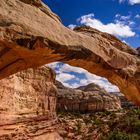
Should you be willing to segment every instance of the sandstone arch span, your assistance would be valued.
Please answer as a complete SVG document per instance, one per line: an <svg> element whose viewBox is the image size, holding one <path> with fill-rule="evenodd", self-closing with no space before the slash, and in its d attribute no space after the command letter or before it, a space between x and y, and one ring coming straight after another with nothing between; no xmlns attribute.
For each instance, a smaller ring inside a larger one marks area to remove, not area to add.
<svg viewBox="0 0 140 140"><path fill-rule="evenodd" d="M106 33L103 33L95 29L88 27L78 27L73 31L63 26L59 19L49 8L39 1L31 0L1 0L0 7L0 79L7 77L7 76L30 67L37 67L51 62L60 61L65 62L71 65L84 68L90 72L107 78L111 82L119 87L121 91L128 99L132 100L135 104L140 105L140 60L138 52L134 49L127 45L123 43L115 37Z"/></svg>

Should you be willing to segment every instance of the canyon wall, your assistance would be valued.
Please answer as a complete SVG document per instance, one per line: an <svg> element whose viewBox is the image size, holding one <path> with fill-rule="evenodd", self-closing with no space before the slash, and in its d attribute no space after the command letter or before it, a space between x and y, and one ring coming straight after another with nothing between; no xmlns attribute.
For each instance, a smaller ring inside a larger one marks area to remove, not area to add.
<svg viewBox="0 0 140 140"><path fill-rule="evenodd" d="M40 139L45 138L48 140L51 135L48 135L51 131L56 133L55 129L57 129L56 107L57 91L57 90L54 84L55 80L55 75L53 71L49 68L45 67L40 67L42 68L34 69L29 69L25 71L22 71L10 76L9 77L2 80L0 80L0 139L3 140L20 140L18 139L27 140L29 139L34 140L42 140Z"/></svg>
<svg viewBox="0 0 140 140"><path fill-rule="evenodd" d="M73 89L65 87L59 82L57 81L56 85L58 89L57 109L59 111L77 112L86 113L100 111L105 111L105 110L109 111L113 111L121 109L121 105L120 101L118 97L110 94L100 87L98 85L94 84L93 83L86 86L80 87L77 89Z"/></svg>

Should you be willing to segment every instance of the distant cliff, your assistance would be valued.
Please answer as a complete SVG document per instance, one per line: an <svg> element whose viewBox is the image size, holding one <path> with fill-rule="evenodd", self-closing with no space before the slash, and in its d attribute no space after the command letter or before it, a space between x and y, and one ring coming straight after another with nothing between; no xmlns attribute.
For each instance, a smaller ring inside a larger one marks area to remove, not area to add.
<svg viewBox="0 0 140 140"><path fill-rule="evenodd" d="M110 94L112 94L116 96L120 99L122 109L123 108L127 108L134 107L135 106L133 102L127 99L122 93L118 92L110 92Z"/></svg>
<svg viewBox="0 0 140 140"><path fill-rule="evenodd" d="M58 89L58 93L57 106L58 111L77 111L85 113L88 112L100 111L107 110L116 110L121 109L121 104L119 98L113 95L111 95L103 89L97 85L95 84L88 84L90 85L80 87L76 89L73 89L65 87L59 82L57 80L56 85Z"/></svg>

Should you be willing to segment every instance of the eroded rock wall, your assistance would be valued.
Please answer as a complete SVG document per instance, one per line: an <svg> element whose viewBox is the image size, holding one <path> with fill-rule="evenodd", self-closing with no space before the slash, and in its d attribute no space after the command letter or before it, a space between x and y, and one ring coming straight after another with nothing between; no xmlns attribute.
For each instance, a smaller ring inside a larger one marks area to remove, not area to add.
<svg viewBox="0 0 140 140"><path fill-rule="evenodd" d="M60 111L66 111L75 112L76 111L84 113L100 111L108 110L109 111L113 111L121 109L121 105L120 101L118 97L110 94L103 89L98 86L95 84L90 84L86 86L80 87L77 89L73 89L65 87L59 82L56 83L58 89L58 93L57 110Z"/></svg>
<svg viewBox="0 0 140 140"><path fill-rule="evenodd" d="M40 140L36 137L42 137L46 138L45 135L49 132L54 130L53 127L54 125L54 129L57 123L56 118L56 108L57 90L54 84L55 80L55 74L50 68L44 67L40 67L42 68L34 69L30 69L23 71L19 72L16 74L12 75L7 78L0 80L0 139L3 140L7 138L9 140L23 139L21 140L35 139L33 138Z"/></svg>

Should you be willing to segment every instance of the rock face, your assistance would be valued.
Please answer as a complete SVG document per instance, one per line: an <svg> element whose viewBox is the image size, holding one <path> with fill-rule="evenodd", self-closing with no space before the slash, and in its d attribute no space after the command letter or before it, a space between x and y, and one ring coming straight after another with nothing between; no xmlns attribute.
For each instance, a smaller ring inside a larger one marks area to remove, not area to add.
<svg viewBox="0 0 140 140"><path fill-rule="evenodd" d="M119 99L120 99L122 108L128 108L136 106L132 103L132 102L127 99L126 98L125 96L121 95L120 94Z"/></svg>
<svg viewBox="0 0 140 140"><path fill-rule="evenodd" d="M83 113L99 111L108 110L116 110L121 109L121 104L119 98L118 98L115 96L111 95L108 93L103 89L102 89L98 86L94 84L90 84L86 86L80 87L77 89L73 89L64 87L60 82L57 82L56 85L58 89L58 93L57 106L58 111L78 111Z"/></svg>
<svg viewBox="0 0 140 140"><path fill-rule="evenodd" d="M140 47L138 47L137 50L139 57L140 55Z"/></svg>
<svg viewBox="0 0 140 140"><path fill-rule="evenodd" d="M119 92L113 92L109 94L115 94L120 100L122 109L123 108L128 108L135 107L134 103L133 103L127 99L124 95Z"/></svg>
<svg viewBox="0 0 140 140"><path fill-rule="evenodd" d="M133 49L129 46L127 44L123 43L115 37L106 33L103 33L95 29L88 27L77 27L73 31L63 26L58 16L53 13L45 4L38 0L1 0L0 5L0 79L7 77L7 76L22 70L36 66L40 66L44 64L52 62L59 61L65 62L71 65L84 68L90 72L100 76L105 77L111 82L119 87L121 92L129 99L133 101L135 104L140 105L140 59L137 50Z"/></svg>
<svg viewBox="0 0 140 140"><path fill-rule="evenodd" d="M11 140L20 140L18 139L26 140L30 139L41 140L38 138L43 135L46 139L45 135L51 130L53 131L53 125L55 128L56 122L56 106L57 90L54 84L55 79L55 75L51 69L44 67L40 67L42 68L34 69L29 69L25 71L20 72L2 80L0 80L0 139L2 140L6 139Z"/></svg>

